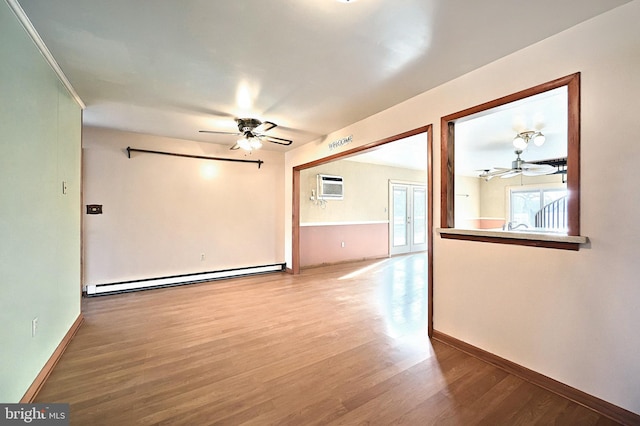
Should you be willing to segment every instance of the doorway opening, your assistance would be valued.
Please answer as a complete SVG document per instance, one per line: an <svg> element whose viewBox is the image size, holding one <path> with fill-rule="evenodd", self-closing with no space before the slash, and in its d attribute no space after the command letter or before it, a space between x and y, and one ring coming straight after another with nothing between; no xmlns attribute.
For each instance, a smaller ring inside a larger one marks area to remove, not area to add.
<svg viewBox="0 0 640 426"><path fill-rule="evenodd" d="M292 230L292 266L291 271L295 274L299 274L301 266L301 207L303 190L301 179L301 172L305 170L362 154L374 152L386 145L417 135L424 134L427 140L425 154L426 159L426 184L423 195L426 200L426 224L424 233L426 237L425 246L427 253L428 307L428 332L430 337L433 329L432 319L433 305L432 299L433 289L432 259L433 225L433 173L432 160L433 144L432 125L427 125L393 136L320 159L294 167L292 174L293 183ZM345 183L345 198L348 193L348 188ZM307 197L305 193L305 203Z"/></svg>

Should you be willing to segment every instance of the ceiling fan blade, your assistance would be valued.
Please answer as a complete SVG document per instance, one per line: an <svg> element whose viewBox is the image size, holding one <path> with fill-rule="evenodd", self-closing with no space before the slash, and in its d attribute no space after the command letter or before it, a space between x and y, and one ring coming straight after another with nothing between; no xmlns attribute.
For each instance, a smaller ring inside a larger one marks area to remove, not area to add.
<svg viewBox="0 0 640 426"><path fill-rule="evenodd" d="M483 179L488 182L490 180L495 177L504 175L505 174L510 173L514 170L513 169L507 168L493 168L492 170L488 170L486 169L482 170L482 172L478 177Z"/></svg>
<svg viewBox="0 0 640 426"><path fill-rule="evenodd" d="M524 163L522 166L523 174L526 176L535 176L552 174L556 172L556 168L550 165L546 164L541 164Z"/></svg>
<svg viewBox="0 0 640 426"><path fill-rule="evenodd" d="M268 131L278 126L274 123L269 121L264 121L253 130L257 131L259 133L263 133Z"/></svg>
<svg viewBox="0 0 640 426"><path fill-rule="evenodd" d="M494 177L495 177L494 175L490 175L487 173L483 173L478 176L478 177L483 179L488 182L490 180Z"/></svg>
<svg viewBox="0 0 640 426"><path fill-rule="evenodd" d="M294 142L291 140L285 139L271 136L261 135L257 135L259 138L272 143L288 146L292 144Z"/></svg>
<svg viewBox="0 0 640 426"><path fill-rule="evenodd" d="M500 176L503 179L505 179L513 177L521 174L522 172L522 170L511 170L511 171L504 174Z"/></svg>
<svg viewBox="0 0 640 426"><path fill-rule="evenodd" d="M483 172L490 173L496 171L512 170L510 169L512 168L491 167L493 168L477 169L474 171L479 172Z"/></svg>
<svg viewBox="0 0 640 426"><path fill-rule="evenodd" d="M199 130L200 133L217 134L232 135L234 135L237 136L242 134L238 132L231 132L217 131Z"/></svg>
<svg viewBox="0 0 640 426"><path fill-rule="evenodd" d="M491 170L483 170L483 173L479 176L483 177L490 176L492 177L500 175L512 171L512 169L508 168L495 168Z"/></svg>
<svg viewBox="0 0 640 426"><path fill-rule="evenodd" d="M230 150L237 150L241 147L240 146L237 142L232 146L231 145Z"/></svg>

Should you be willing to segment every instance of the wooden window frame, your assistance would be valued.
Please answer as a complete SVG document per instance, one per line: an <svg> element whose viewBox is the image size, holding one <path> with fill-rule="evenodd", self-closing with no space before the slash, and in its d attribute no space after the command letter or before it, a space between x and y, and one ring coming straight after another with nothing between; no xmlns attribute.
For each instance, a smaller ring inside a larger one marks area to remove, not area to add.
<svg viewBox="0 0 640 426"><path fill-rule="evenodd" d="M578 72L460 111L441 118L441 225L440 234L442 238L542 247L578 250L580 244L586 242L586 238L580 236L580 73ZM478 231L467 232L455 228L454 208L455 150L455 122L466 117L561 87L566 87L568 92L567 175L567 188L569 192L568 207L568 236L555 238L546 234L537 235L522 233L494 233Z"/></svg>

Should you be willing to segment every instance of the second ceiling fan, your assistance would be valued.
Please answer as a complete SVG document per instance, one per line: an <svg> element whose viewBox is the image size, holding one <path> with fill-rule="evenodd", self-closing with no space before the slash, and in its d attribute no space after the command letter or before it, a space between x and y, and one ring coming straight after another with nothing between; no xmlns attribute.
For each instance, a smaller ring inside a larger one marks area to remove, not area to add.
<svg viewBox="0 0 640 426"><path fill-rule="evenodd" d="M528 163L521 159L520 155L523 151L520 149L515 149L515 153L517 157L516 160L512 161L512 168L502 168L484 169L479 176L480 177L487 181L495 177L508 178L519 175L530 176L534 176L547 175L556 173L556 168L551 165L538 162L534 163Z"/></svg>
<svg viewBox="0 0 640 426"><path fill-rule="evenodd" d="M250 151L261 148L263 142L268 142L276 144L288 146L292 144L292 140L267 135L264 133L278 126L275 123L268 121L263 122L254 118L235 118L238 128L238 132L200 130L199 133L221 134L243 136L229 149L236 150L241 148L247 151Z"/></svg>

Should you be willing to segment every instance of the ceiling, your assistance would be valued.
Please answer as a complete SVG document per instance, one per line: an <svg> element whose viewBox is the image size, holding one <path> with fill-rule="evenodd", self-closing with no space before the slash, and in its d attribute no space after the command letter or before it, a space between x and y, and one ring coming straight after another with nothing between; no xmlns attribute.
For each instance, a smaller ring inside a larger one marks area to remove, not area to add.
<svg viewBox="0 0 640 426"><path fill-rule="evenodd" d="M347 161L352 161L418 170L427 170L427 154L428 137L426 133L421 133L415 135L382 145L374 149L371 149L345 159Z"/></svg>
<svg viewBox="0 0 640 426"><path fill-rule="evenodd" d="M481 2L466 0L361 0L345 3L334 0L230 0L120 0L98 1L77 0L8 0L14 4L18 2L85 105L83 124L183 139L233 145L234 137L198 133L198 129L236 131L233 117L252 117L280 124L268 134L295 140L291 148L267 143L264 149L285 150L294 148L367 117L497 59L622 4L630 0L581 0L578 8L574 0L486 0Z"/></svg>

